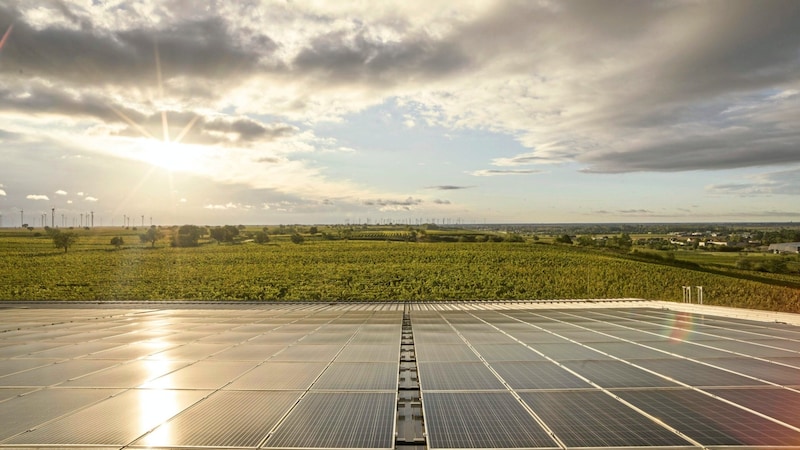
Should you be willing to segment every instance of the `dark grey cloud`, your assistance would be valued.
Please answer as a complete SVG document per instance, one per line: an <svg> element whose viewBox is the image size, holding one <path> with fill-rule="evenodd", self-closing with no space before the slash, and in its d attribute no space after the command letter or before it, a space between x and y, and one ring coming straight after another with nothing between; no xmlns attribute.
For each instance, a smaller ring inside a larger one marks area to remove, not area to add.
<svg viewBox="0 0 800 450"><path fill-rule="evenodd" d="M364 201L363 204L369 206L392 206L409 207L419 205L423 203L423 200L419 199L416 199L412 197L409 197L403 200L377 199Z"/></svg>
<svg viewBox="0 0 800 450"><path fill-rule="evenodd" d="M642 171L674 172L679 171L714 170L793 163L800 162L800 130L791 129L787 130L766 127L760 130L742 129L730 131L723 130L715 131L709 136L676 136L669 140L652 142L624 151L591 154L578 158L588 166L581 171L589 173L616 173Z"/></svg>
<svg viewBox="0 0 800 450"><path fill-rule="evenodd" d="M286 124L274 124L266 125L252 119L245 117L225 117L204 121L202 129L210 131L217 131L235 135L237 141L246 142L261 140L272 140L293 135L299 131L296 127Z"/></svg>
<svg viewBox="0 0 800 450"><path fill-rule="evenodd" d="M272 164L277 164L283 161L281 158L275 157L264 157L256 159L258 160L255 161L259 163Z"/></svg>
<svg viewBox="0 0 800 450"><path fill-rule="evenodd" d="M53 26L38 29L25 22L19 11L10 6L0 7L0 24L14 23L13 33L3 50L3 60L0 71L7 78L11 76L22 78L33 76L44 77L71 85L102 84L133 86L154 86L156 79L156 48L160 59L163 79L168 83L172 78L185 77L214 80L227 79L234 80L258 67L260 56L272 54L277 45L265 36L260 48L244 47L222 19L214 17L166 21L162 27L151 26L121 30L101 30L70 12L77 6L54 3L60 6L54 10L59 11L71 21L82 20L80 28Z"/></svg>
<svg viewBox="0 0 800 450"><path fill-rule="evenodd" d="M460 190L473 188L475 186L468 186L448 185L439 185L435 186L429 186L425 189L440 190L444 191L453 190Z"/></svg>
<svg viewBox="0 0 800 450"><path fill-rule="evenodd" d="M46 83L35 81L23 84L17 84L12 87L0 85L0 111L13 112L20 112L30 114L51 114L69 116L80 116L97 118L105 122L118 122L123 120L114 112L114 108L137 123L145 120L145 116L138 111L114 104L100 94L90 91L68 91Z"/></svg>
<svg viewBox="0 0 800 450"><path fill-rule="evenodd" d="M183 135L181 142L191 144L228 144L240 146L245 146L258 142L266 142L290 136L298 132L297 128L286 124L264 124L248 117L207 117L188 111L165 111L169 127L169 137L174 140ZM118 115L114 117L115 121L125 123L129 126L118 134L135 137L143 137L143 129L146 135L160 140L163 136L163 121L161 113L155 113L133 121L137 126L131 124Z"/></svg>
<svg viewBox="0 0 800 450"><path fill-rule="evenodd" d="M435 199L434 198L433 203L440 205L447 205L452 203L448 200L444 199Z"/></svg>
<svg viewBox="0 0 800 450"><path fill-rule="evenodd" d="M433 79L453 74L468 67L470 62L468 54L460 45L443 40L438 40L424 34L406 35L402 40L395 42L386 42L370 37L365 29L354 35L342 32L334 32L316 37L309 46L298 53L291 63L292 68L301 73L314 74L326 83L345 84L367 83L374 85L391 85L414 78Z"/></svg>

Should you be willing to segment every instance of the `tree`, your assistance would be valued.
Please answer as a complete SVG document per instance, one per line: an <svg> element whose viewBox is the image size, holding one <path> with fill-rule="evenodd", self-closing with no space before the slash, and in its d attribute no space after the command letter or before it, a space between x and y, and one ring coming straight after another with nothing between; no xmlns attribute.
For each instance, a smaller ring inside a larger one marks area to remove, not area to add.
<svg viewBox="0 0 800 450"><path fill-rule="evenodd" d="M66 254L69 247L73 245L77 241L77 237L74 233L68 232L59 232L53 233L52 236L53 242L56 248L63 248Z"/></svg>
<svg viewBox="0 0 800 450"><path fill-rule="evenodd" d="M194 247L199 245L199 239L202 234L203 236L203 230L201 227L194 225L184 225L179 227L176 234L173 239L172 245L175 247Z"/></svg>
<svg viewBox="0 0 800 450"><path fill-rule="evenodd" d="M116 236L118 237L113 237L110 242L110 244L115 246L118 250L119 249L124 245L124 240L122 237Z"/></svg>
<svg viewBox="0 0 800 450"><path fill-rule="evenodd" d="M270 239L268 234L264 231L259 231L255 233L254 238L255 242L261 244L269 242Z"/></svg>
<svg viewBox="0 0 800 450"><path fill-rule="evenodd" d="M304 240L303 236L295 232L291 236L291 241L296 244L301 244L305 241Z"/></svg>
<svg viewBox="0 0 800 450"><path fill-rule="evenodd" d="M148 229L146 233L140 235L140 239L142 243L151 243L151 246L154 247L156 241L163 237L163 233L153 225Z"/></svg>
<svg viewBox="0 0 800 450"><path fill-rule="evenodd" d="M239 235L239 228L235 226L231 225L226 225L223 227L216 227L210 230L210 234L212 238L219 242L233 242L234 238Z"/></svg>
<svg viewBox="0 0 800 450"><path fill-rule="evenodd" d="M515 233L511 233L506 236L506 241L511 242L525 242L524 238L520 235Z"/></svg>
<svg viewBox="0 0 800 450"><path fill-rule="evenodd" d="M312 235L314 235L318 233L318 229L317 226L311 226L309 230L309 233Z"/></svg>
<svg viewBox="0 0 800 450"><path fill-rule="evenodd" d="M563 234L555 239L555 243L573 244L573 242L571 238L568 234Z"/></svg>

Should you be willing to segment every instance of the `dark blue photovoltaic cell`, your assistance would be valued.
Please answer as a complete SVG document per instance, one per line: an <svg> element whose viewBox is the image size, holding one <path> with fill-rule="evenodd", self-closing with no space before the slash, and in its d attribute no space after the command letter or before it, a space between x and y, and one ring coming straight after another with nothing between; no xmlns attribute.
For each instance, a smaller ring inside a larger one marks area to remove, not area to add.
<svg viewBox="0 0 800 450"><path fill-rule="evenodd" d="M580 388L590 388L589 384L562 368L551 362L545 361L532 361L530 362L493 362L490 366L514 389L557 389Z"/></svg>
<svg viewBox="0 0 800 450"><path fill-rule="evenodd" d="M725 358L699 359L703 362L771 382L783 385L787 385L800 384L800 367L797 368L749 358Z"/></svg>
<svg viewBox="0 0 800 450"><path fill-rule="evenodd" d="M394 393L307 393L266 443L267 448L304 447L323 448L394 448L394 442L392 434L394 427L396 406Z"/></svg>
<svg viewBox="0 0 800 450"><path fill-rule="evenodd" d="M482 363L459 363L437 362L418 363L418 369L421 388L425 390L474 390L497 389L505 389L500 380Z"/></svg>
<svg viewBox="0 0 800 450"><path fill-rule="evenodd" d="M586 361L567 361L562 364L604 388L643 387L677 387L679 385L662 377L632 366L621 361L607 360L590 360Z"/></svg>
<svg viewBox="0 0 800 450"><path fill-rule="evenodd" d="M503 448L558 447L546 432L512 395L506 392L495 393L423 393L423 403L425 420L428 431L428 445L430 449L447 448Z"/></svg>
<svg viewBox="0 0 800 450"><path fill-rule="evenodd" d="M800 433L756 415L695 391L686 389L676 390L622 390L614 391L617 395L675 428L689 437L705 445L791 446L800 446Z"/></svg>
<svg viewBox="0 0 800 450"><path fill-rule="evenodd" d="M708 389L708 392L756 411L794 426L800 428L800 393L780 388L749 388L745 389Z"/></svg>
<svg viewBox="0 0 800 450"><path fill-rule="evenodd" d="M585 391L549 391L520 393L521 397L537 414L562 442L571 447L680 446L691 444L671 431L660 426L648 418L602 392L591 390Z"/></svg>
<svg viewBox="0 0 800 450"><path fill-rule="evenodd" d="M629 361L634 364L667 376L692 386L764 386L765 384L756 380L719 369L683 359L672 358L668 359L653 359L633 360Z"/></svg>

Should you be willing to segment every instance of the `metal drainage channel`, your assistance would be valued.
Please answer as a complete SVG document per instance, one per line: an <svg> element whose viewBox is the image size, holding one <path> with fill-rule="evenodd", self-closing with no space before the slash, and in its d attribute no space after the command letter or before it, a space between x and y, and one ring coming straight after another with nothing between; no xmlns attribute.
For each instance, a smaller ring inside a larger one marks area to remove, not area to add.
<svg viewBox="0 0 800 450"><path fill-rule="evenodd" d="M427 450L428 446L426 442L423 413L415 352L414 342L408 304L404 304L400 353L400 371L398 380L398 391L395 448L399 450Z"/></svg>

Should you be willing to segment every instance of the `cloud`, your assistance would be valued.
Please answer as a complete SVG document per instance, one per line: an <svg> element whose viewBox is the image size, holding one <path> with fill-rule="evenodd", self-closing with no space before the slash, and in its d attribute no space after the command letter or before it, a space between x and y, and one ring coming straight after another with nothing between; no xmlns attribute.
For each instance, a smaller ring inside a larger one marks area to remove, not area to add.
<svg viewBox="0 0 800 450"><path fill-rule="evenodd" d="M95 202L99 201L99 199L91 196L86 196L84 199L85 201L90 202Z"/></svg>
<svg viewBox="0 0 800 450"><path fill-rule="evenodd" d="M6 191L0 188L0 196L7 196L6 192L4 192Z"/></svg>
<svg viewBox="0 0 800 450"><path fill-rule="evenodd" d="M475 176L480 176L484 177L491 176L519 175L539 173L541 172L540 170L530 169L520 169L516 170L510 169L507 170L503 169L483 169L466 173Z"/></svg>
<svg viewBox="0 0 800 450"><path fill-rule="evenodd" d="M69 194L66 191L62 190L57 190L56 192L55 190L55 194L63 196Z"/></svg>
<svg viewBox="0 0 800 450"><path fill-rule="evenodd" d="M621 214L643 215L653 214L653 211L648 210L644 209L629 209L627 210L621 210L617 211Z"/></svg>
<svg viewBox="0 0 800 450"><path fill-rule="evenodd" d="M442 199L435 199L434 198L433 203L440 205L447 205L452 203L448 200Z"/></svg>
<svg viewBox="0 0 800 450"><path fill-rule="evenodd" d="M439 185L435 186L429 186L425 189L440 190L446 191L449 190L460 190L473 188L475 186L467 186L447 185Z"/></svg>
<svg viewBox="0 0 800 450"><path fill-rule="evenodd" d="M37 200L35 201L42 200L49 200L49 197L46 195L32 194L30 194L26 196L27 199L32 200Z"/></svg>
<svg viewBox="0 0 800 450"><path fill-rule="evenodd" d="M408 197L402 200L384 199L367 200L362 202L364 206L378 206L380 211L409 211L425 202L421 199L416 199L412 197Z"/></svg>
<svg viewBox="0 0 800 450"><path fill-rule="evenodd" d="M248 209L253 207L250 205L245 205L238 203L229 202L225 204L207 204L203 206L204 209L217 210L227 210Z"/></svg>
<svg viewBox="0 0 800 450"><path fill-rule="evenodd" d="M721 183L706 186L706 191L712 194L723 195L746 196L761 196L784 195L792 196L800 194L800 168L750 175L746 177L746 182Z"/></svg>

